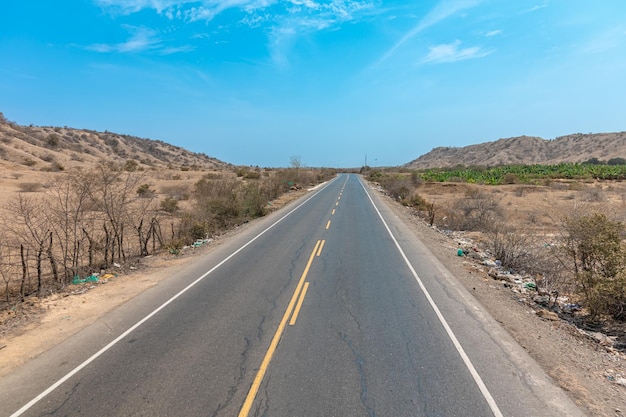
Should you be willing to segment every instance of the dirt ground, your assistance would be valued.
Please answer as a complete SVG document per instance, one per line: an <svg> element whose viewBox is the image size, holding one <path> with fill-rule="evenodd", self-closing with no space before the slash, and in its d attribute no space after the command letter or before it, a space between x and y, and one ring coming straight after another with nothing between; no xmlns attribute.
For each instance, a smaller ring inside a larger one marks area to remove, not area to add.
<svg viewBox="0 0 626 417"><path fill-rule="evenodd" d="M539 317L532 305L521 301L519 295L490 278L485 269L466 258L457 256L457 243L417 218L410 209L405 208L386 197L387 201L449 270L469 289L484 307L529 353L556 382L565 389L577 404L591 416L612 417L626 415L626 386L620 384L626 377L626 355L604 346L584 335L565 321ZM101 316L169 276L172 269L194 257L211 250L221 243L218 239L203 247L191 249L176 257L169 255L144 258L134 269L111 271L117 275L105 281L75 287L72 292L29 301L21 311L9 311L0 316L0 378L96 320ZM534 227L548 229L554 218L550 214L559 209L555 202L570 202L573 191L568 189L520 190L512 186L508 193L505 188L499 190L505 203L520 220L532 218ZM452 198L447 192L457 186L439 187L420 191L442 205ZM611 199L623 209L622 190L615 187L607 192L605 184L602 197L605 204ZM300 194L292 194L274 206L279 206ZM539 199L529 200L529 195L537 195Z"/></svg>

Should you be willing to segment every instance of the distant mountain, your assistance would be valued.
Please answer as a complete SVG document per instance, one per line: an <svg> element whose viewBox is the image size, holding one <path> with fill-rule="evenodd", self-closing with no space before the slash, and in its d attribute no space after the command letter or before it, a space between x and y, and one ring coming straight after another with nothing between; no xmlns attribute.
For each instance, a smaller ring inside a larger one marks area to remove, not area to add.
<svg viewBox="0 0 626 417"><path fill-rule="evenodd" d="M547 140L537 137L524 136L502 139L496 141L462 147L439 147L406 164L405 167L416 169L443 167L450 167L458 165L469 166L492 166L516 164L554 164L564 162L582 162L594 158L605 161L615 158L626 158L626 132L619 133L575 134L559 137L553 140Z"/></svg>
<svg viewBox="0 0 626 417"><path fill-rule="evenodd" d="M187 169L222 169L228 167L227 163L200 153L196 153L160 141L113 133L63 127L21 126L6 120L0 112L0 166L13 169L21 167L44 171L57 171L74 166L91 165L109 162L124 164L130 163L138 169L146 169L164 167Z"/></svg>

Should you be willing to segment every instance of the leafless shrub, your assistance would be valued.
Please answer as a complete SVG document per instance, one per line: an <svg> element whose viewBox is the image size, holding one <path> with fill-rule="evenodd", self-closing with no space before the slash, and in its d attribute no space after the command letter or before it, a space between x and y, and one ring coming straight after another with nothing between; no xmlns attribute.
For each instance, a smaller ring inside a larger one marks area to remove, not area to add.
<svg viewBox="0 0 626 417"><path fill-rule="evenodd" d="M386 191L389 196L400 201L404 201L413 195L414 190L414 186L411 178L408 177L401 174L394 174L392 175L387 175L379 177L378 180L381 185Z"/></svg>
<svg viewBox="0 0 626 417"><path fill-rule="evenodd" d="M64 165L63 165L57 161L52 161L49 166L43 168L42 171L53 172L57 172L64 171L65 169Z"/></svg>
<svg viewBox="0 0 626 417"><path fill-rule="evenodd" d="M503 218L503 211L500 203L500 199L495 198L493 195L479 190L472 189L467 192L464 198L456 202L454 207L457 212L457 216L459 223L459 228L465 230L487 231L491 229L495 223Z"/></svg>
<svg viewBox="0 0 626 417"><path fill-rule="evenodd" d="M31 167L35 166L37 163L33 159L29 158L24 158L24 160L22 162L23 165Z"/></svg>
<svg viewBox="0 0 626 417"><path fill-rule="evenodd" d="M29 193L36 192L40 190L41 188L41 184L36 182L23 182L18 185L19 189L20 192Z"/></svg>
<svg viewBox="0 0 626 417"><path fill-rule="evenodd" d="M190 196L190 187L186 184L174 184L172 185L168 185L161 187L161 192L169 197L179 201L184 200L188 200Z"/></svg>
<svg viewBox="0 0 626 417"><path fill-rule="evenodd" d="M534 237L501 222L497 222L491 226L488 235L490 239L492 252L495 258L501 261L502 266L508 269L518 270L527 270L533 256L532 249L534 246Z"/></svg>
<svg viewBox="0 0 626 417"><path fill-rule="evenodd" d="M606 193L600 188L595 187L586 189L582 192L582 200L588 202L603 202L607 200Z"/></svg>

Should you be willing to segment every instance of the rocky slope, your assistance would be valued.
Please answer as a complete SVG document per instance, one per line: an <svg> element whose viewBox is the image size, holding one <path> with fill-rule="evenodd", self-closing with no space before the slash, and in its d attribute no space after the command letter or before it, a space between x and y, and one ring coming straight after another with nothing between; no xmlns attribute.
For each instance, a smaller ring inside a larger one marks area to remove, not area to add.
<svg viewBox="0 0 626 417"><path fill-rule="evenodd" d="M228 166L226 163L203 154L191 152L164 142L109 132L98 132L90 130L59 127L21 126L6 120L0 112L0 166L13 169L22 168L43 171L61 171L70 167L84 165L91 166L108 162L128 164L137 169L167 167L187 169L222 169Z"/></svg>
<svg viewBox="0 0 626 417"><path fill-rule="evenodd" d="M604 162L614 158L626 158L626 132L619 133L575 134L559 137L553 140L547 140L537 137L524 136L502 139L496 141L462 147L439 147L406 164L406 168L419 169L442 167L450 167L458 165L471 166L494 166L512 164L552 164L564 162L582 162L594 157Z"/></svg>

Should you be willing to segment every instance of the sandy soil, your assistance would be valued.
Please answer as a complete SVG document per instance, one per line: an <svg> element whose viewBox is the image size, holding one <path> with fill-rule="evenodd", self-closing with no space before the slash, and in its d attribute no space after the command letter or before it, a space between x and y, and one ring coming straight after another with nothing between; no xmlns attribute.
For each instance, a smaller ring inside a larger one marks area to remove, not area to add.
<svg viewBox="0 0 626 417"><path fill-rule="evenodd" d="M626 375L626 354L609 350L587 337L582 335L571 325L561 320L554 321L539 317L532 305L520 301L520 297L489 277L486 272L466 258L456 256L457 243L427 225L409 210L385 197L393 209L457 278L468 288L485 308L530 354L555 381L568 392L575 402L591 416L603 416L610 417L626 415L626 387L619 384ZM141 292L168 277L172 268L219 245L217 241L177 256L156 256L143 259L136 270L118 271L118 275L97 284L76 286L71 293L54 295L44 299L31 300L19 311L6 312L0 319L0 377L70 336ZM289 196L276 207L299 195L295 194Z"/></svg>

